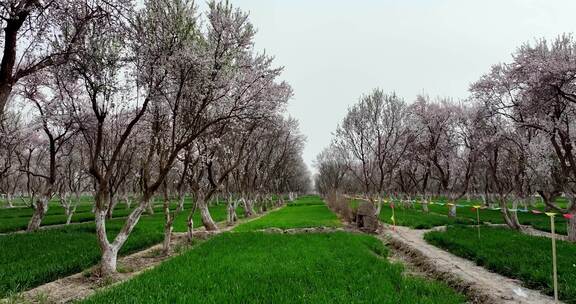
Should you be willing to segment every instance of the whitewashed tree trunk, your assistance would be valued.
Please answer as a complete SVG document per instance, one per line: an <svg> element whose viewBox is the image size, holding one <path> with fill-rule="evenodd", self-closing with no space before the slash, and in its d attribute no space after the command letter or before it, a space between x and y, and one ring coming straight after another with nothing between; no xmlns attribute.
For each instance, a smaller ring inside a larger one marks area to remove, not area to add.
<svg viewBox="0 0 576 304"><path fill-rule="evenodd" d="M150 215L154 215L154 199L150 199L146 205L146 213Z"/></svg>
<svg viewBox="0 0 576 304"><path fill-rule="evenodd" d="M66 225L69 225L76 210L76 205L70 201L67 203L67 207L65 209L66 214L67 218Z"/></svg>
<svg viewBox="0 0 576 304"><path fill-rule="evenodd" d="M13 199L12 194L8 193L6 196L6 200L8 207L8 208L12 208L14 207L13 204Z"/></svg>
<svg viewBox="0 0 576 304"><path fill-rule="evenodd" d="M117 272L117 260L118 250L113 246L107 246L102 249L102 255L100 263L100 274L102 277L106 277Z"/></svg>
<svg viewBox="0 0 576 304"><path fill-rule="evenodd" d="M383 198L379 197L377 198L377 202L375 210L375 215L377 218L380 214L382 206L382 199Z"/></svg>
<svg viewBox="0 0 576 304"><path fill-rule="evenodd" d="M256 214L255 213L253 205L253 200L249 199L243 199L241 200L244 206L245 217L248 218L252 217Z"/></svg>
<svg viewBox="0 0 576 304"><path fill-rule="evenodd" d="M201 220L204 226L207 231L217 231L218 229L217 225L215 223L212 218L205 200L203 195L199 195L196 203L199 210L201 216Z"/></svg>
<svg viewBox="0 0 576 304"><path fill-rule="evenodd" d="M170 247L171 242L171 238L173 229L173 225L174 217L170 214L169 204L165 204L164 207L165 222L164 225L164 232L163 251L164 255L168 255L170 254L171 246Z"/></svg>
<svg viewBox="0 0 576 304"><path fill-rule="evenodd" d="M516 211L510 211L507 206L506 199L499 199L501 211L502 214L506 224L512 229L519 230L522 228L519 222L517 214L517 202L515 199L513 202L513 209Z"/></svg>
<svg viewBox="0 0 576 304"><path fill-rule="evenodd" d="M126 207L127 210L129 210L131 206L132 202L129 195L128 194L124 194L124 200Z"/></svg>
<svg viewBox="0 0 576 304"><path fill-rule="evenodd" d="M449 217L456 217L457 215L457 207L455 202L452 202L452 205L450 206L449 213Z"/></svg>
<svg viewBox="0 0 576 304"><path fill-rule="evenodd" d="M29 232L35 231L39 229L44 216L48 210L48 207L49 197L48 197L44 195L38 199L34 205L34 211L33 215L30 220L27 229L28 233Z"/></svg>
<svg viewBox="0 0 576 304"><path fill-rule="evenodd" d="M237 216L236 211L237 203L231 198L230 198L228 203L227 210L227 225L231 226L235 224L237 220Z"/></svg>
<svg viewBox="0 0 576 304"><path fill-rule="evenodd" d="M95 219L97 240L102 254L100 264L100 275L104 277L108 276L116 272L117 262L117 256L120 249L124 244L138 222L138 221L151 198L144 196L138 207L135 208L128 216L123 227L117 235L112 243L109 242L106 232L106 215L107 213L106 206L108 206L107 201L103 202L98 200L107 200L107 194L103 194L99 193L96 198L96 206ZM98 207L103 206L103 208Z"/></svg>
<svg viewBox="0 0 576 304"><path fill-rule="evenodd" d="M193 213L191 213L188 218L187 221L187 237L188 243L190 243L191 244L193 240L194 224L193 217Z"/></svg>
<svg viewBox="0 0 576 304"><path fill-rule="evenodd" d="M185 195L184 193L180 193L179 196L179 209L183 211L184 209L185 199Z"/></svg>
<svg viewBox="0 0 576 304"><path fill-rule="evenodd" d="M422 206L423 212L428 213L429 213L428 202L428 201L425 197L422 201Z"/></svg>
<svg viewBox="0 0 576 304"><path fill-rule="evenodd" d="M60 194L60 202L62 207L64 208L66 217L66 225L69 225L76 210L77 205L71 197L66 193L62 194Z"/></svg>

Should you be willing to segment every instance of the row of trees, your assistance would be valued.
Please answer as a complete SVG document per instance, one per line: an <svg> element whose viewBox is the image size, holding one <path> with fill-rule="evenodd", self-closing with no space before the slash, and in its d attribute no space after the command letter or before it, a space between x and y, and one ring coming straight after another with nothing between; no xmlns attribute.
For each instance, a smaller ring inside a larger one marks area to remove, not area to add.
<svg viewBox="0 0 576 304"><path fill-rule="evenodd" d="M146 1L143 6L131 0L31 1L3 1L0 7L5 36L1 42L4 52L0 69L0 188L7 198L24 193L35 211L28 225L29 232L38 229L52 199L57 194L70 217L82 193L91 192L93 196L97 239L102 252L101 275L115 273L117 255L143 213L152 210L152 201L157 194L163 197L165 224L165 252L169 251L173 220L184 208L184 196L191 194L195 203L187 219L191 234L193 212L197 209L207 230L217 230L206 203L218 193L229 198L229 220L234 222L236 206L242 202L248 217L272 202L272 194L307 191L308 173L301 157L304 140L294 119L284 117L285 106L292 94L290 86L278 80L283 68L274 68L272 56L254 51L254 29L247 14L224 2L210 1L206 13L201 13L191 0ZM120 199L135 204L122 229L112 241L106 234L106 223ZM177 209L170 208L170 200L176 196L179 202Z"/></svg>
<svg viewBox="0 0 576 304"><path fill-rule="evenodd" d="M424 196L442 195L453 201L470 194L483 197L486 204L499 204L506 223L514 229L521 229L515 210L518 204L529 204L537 193L542 198L548 209L576 215L576 155L574 150L576 121L576 43L571 35L563 35L550 43L544 40L525 44L514 53L512 63L494 65L489 72L470 86L470 98L459 103L449 98L432 98L420 95L415 102L408 104L400 97L377 90L360 98L359 102L351 107L334 134L333 142L317 158L318 174L315 181L317 190L322 193L341 192L366 194L376 205L384 195ZM568 238L576 242L576 216L569 220ZM564 195L568 199L568 206L559 206L555 200ZM456 215L455 205L449 213Z"/></svg>

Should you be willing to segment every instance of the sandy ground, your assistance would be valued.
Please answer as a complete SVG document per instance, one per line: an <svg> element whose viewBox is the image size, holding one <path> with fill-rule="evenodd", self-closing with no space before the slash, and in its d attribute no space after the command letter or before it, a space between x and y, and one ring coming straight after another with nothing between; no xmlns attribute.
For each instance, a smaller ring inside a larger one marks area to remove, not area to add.
<svg viewBox="0 0 576 304"><path fill-rule="evenodd" d="M423 238L424 234L431 230L416 230L404 227L396 227L394 231L388 226L379 233L378 237L389 244L405 258L428 276L444 281L454 288L466 294L472 303L488 303L493 304L506 303L539 304L554 303L553 298L531 289L524 288L520 282L489 271L482 267L476 265L472 262L454 255L427 243Z"/></svg>

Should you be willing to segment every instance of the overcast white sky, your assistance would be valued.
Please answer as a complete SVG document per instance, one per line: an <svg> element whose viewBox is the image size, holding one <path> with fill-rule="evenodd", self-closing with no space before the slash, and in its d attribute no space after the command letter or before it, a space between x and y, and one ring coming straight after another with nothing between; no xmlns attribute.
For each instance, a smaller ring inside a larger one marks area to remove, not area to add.
<svg viewBox="0 0 576 304"><path fill-rule="evenodd" d="M543 37L551 39L562 33L576 31L576 0L277 0L231 0L234 5L250 12L251 21L258 29L256 48L276 56L276 64L286 67L283 78L293 86L295 95L288 108L289 113L300 121L301 131L308 137L304 157L311 170L315 171L312 165L317 154L330 143L332 133L345 114L347 108L358 100L359 96L376 87L395 92L411 103L419 93L465 98L469 84L488 71L492 64L509 61L511 52L524 42Z"/></svg>

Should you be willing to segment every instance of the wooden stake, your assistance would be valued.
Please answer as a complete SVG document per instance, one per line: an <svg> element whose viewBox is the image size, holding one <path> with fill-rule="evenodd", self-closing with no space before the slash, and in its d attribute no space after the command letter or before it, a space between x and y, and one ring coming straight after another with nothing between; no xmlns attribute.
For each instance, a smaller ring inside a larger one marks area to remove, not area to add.
<svg viewBox="0 0 576 304"><path fill-rule="evenodd" d="M557 271L556 250L555 224L554 215L553 213L552 215L548 215L550 216L551 224L551 229L552 249L553 271L554 297L555 303L558 303L558 290Z"/></svg>
<svg viewBox="0 0 576 304"><path fill-rule="evenodd" d="M477 228L478 238L480 241L480 223L479 212L479 208L476 208L477 220Z"/></svg>
<svg viewBox="0 0 576 304"><path fill-rule="evenodd" d="M393 202L391 206L392 210L392 217L393 227L393 231L395 231L396 222L395 219L395 209L393 204Z"/></svg>

